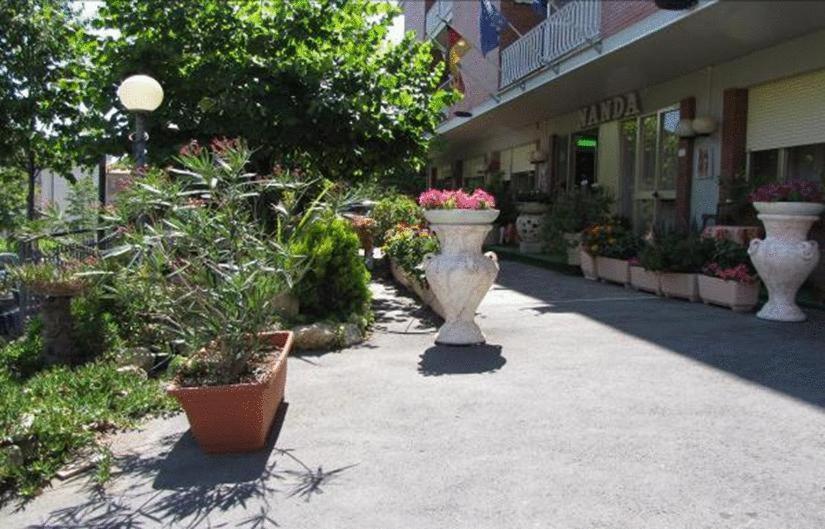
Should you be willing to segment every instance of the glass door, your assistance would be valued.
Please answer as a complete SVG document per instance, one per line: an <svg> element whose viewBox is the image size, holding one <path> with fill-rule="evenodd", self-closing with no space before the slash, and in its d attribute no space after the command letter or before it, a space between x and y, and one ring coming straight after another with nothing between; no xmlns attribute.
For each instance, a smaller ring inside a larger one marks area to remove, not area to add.
<svg viewBox="0 0 825 529"><path fill-rule="evenodd" d="M680 118L679 108L668 108L656 113L640 117L638 123L638 130L636 176L633 194L633 221L636 231L641 233L646 232L653 228L664 229L672 228L675 224L676 179L678 174L678 151L679 139L675 132Z"/></svg>

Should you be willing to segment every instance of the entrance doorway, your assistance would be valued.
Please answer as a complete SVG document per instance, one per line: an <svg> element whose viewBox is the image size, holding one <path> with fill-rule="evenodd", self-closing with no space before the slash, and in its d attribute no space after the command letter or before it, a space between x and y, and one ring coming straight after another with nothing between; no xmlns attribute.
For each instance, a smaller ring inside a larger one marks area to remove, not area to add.
<svg viewBox="0 0 825 529"><path fill-rule="evenodd" d="M572 184L575 186L580 186L584 184L591 185L596 182L596 165L598 145L598 128L578 133L572 135L573 158Z"/></svg>

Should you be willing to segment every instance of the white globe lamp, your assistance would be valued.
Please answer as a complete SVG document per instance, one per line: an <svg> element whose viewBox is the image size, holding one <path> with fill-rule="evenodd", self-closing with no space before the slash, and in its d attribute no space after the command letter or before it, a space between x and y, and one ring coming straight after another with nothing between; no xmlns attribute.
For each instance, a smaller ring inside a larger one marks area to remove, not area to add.
<svg viewBox="0 0 825 529"><path fill-rule="evenodd" d="M152 77L145 75L134 75L124 80L117 89L117 96L125 109L135 114L136 130L130 137L133 144L133 151L136 167L139 168L145 165L146 144L148 140L145 123L146 115L155 110L161 105L164 95L161 85Z"/></svg>

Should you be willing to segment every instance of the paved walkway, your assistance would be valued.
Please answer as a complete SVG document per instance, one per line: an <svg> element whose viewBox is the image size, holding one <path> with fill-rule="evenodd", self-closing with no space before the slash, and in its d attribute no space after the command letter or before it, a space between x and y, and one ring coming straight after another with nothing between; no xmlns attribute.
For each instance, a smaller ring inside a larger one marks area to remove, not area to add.
<svg viewBox="0 0 825 529"><path fill-rule="evenodd" d="M90 492L85 479L59 484L16 513L0 512L1 527L253 527L391 529L613 528L620 529L712 528L817 529L825 528L825 315L820 313L804 324L772 324L722 309L659 298L505 261L499 281L481 306L479 319L488 336L489 346L474 348L433 347L433 322L409 298L393 295L393 288L377 285L378 327L370 343L338 353L291 358L284 423L270 451L244 456L203 456L194 445L182 416L151 421L143 431L122 434L113 443L121 471L102 495Z"/></svg>

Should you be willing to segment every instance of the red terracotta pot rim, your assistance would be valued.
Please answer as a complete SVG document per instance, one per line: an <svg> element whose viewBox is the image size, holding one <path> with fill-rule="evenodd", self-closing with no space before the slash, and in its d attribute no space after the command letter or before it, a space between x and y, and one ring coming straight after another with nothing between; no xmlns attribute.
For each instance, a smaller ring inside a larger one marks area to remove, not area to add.
<svg viewBox="0 0 825 529"><path fill-rule="evenodd" d="M167 387L167 392L171 394L189 392L200 392L213 390L220 391L232 390L239 391L253 389L268 384L272 378L279 370L282 364L287 361L288 354L291 350L294 335L292 331L268 331L257 334L260 336L284 336L283 344L277 352L279 356L277 361L261 380L254 382L247 382L231 384L217 385L189 386L180 386L174 378Z"/></svg>

